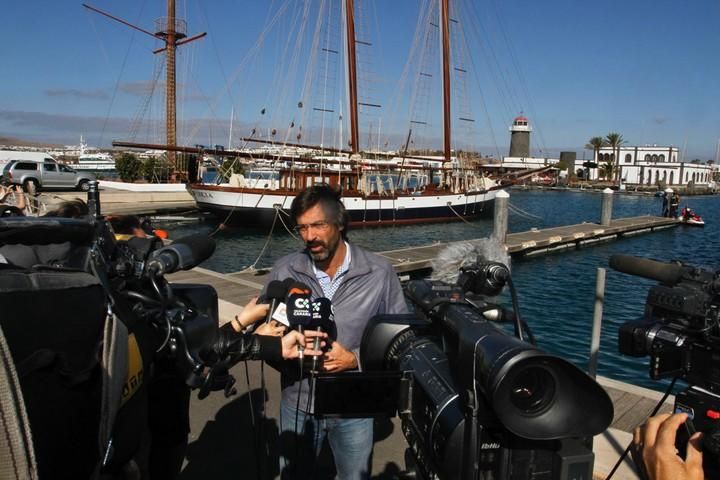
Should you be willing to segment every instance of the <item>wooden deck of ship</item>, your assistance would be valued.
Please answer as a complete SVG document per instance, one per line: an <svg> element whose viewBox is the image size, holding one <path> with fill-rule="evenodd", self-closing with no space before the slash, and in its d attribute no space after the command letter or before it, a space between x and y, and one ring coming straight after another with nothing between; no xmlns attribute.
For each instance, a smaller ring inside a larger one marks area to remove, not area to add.
<svg viewBox="0 0 720 480"><path fill-rule="evenodd" d="M251 408L252 399L257 409L258 398L263 398L259 390L250 386L259 386L260 371L256 362L249 362L248 369L250 381L244 395L227 399L217 393L202 402L194 399L191 407L192 423L191 442L202 439L196 446L202 449L200 455L209 457L200 462L189 461L183 473L182 479L206 478L211 473L216 478L227 478L228 469L255 467L250 438L237 438L237 429L256 428L248 424L246 408ZM676 220L659 217L645 216L614 220L607 226L591 223L509 234L506 243L507 249L514 256L539 254L561 249L576 248L591 243L599 242L676 226ZM632 430L645 420L662 396L657 392L605 378L598 378L599 382L609 394L615 407L614 419L609 429L594 440L596 478L604 478L632 438ZM218 291L221 322L229 321L251 297L259 294L269 271L237 272L223 275L200 267L189 271L172 274L171 281L211 284ZM400 429L399 420L395 418L388 421L377 421L372 478L395 478L394 474L404 469L405 442ZM448 244L438 243L427 246L412 247L377 253L390 260L399 274L431 269L432 260ZM265 372L268 401L266 422L271 431L277 431L278 394L280 390L278 374L268 367ZM638 479L628 458L615 475L618 479ZM232 432L217 423L222 418L224 422L229 414L237 421ZM236 366L233 372L237 378L246 378L245 367ZM244 445L234 445L227 452L227 434ZM663 405L661 412L671 411L672 397ZM208 471L208 461L215 466ZM194 470L200 463L206 467ZM256 474L247 478L258 478Z"/></svg>

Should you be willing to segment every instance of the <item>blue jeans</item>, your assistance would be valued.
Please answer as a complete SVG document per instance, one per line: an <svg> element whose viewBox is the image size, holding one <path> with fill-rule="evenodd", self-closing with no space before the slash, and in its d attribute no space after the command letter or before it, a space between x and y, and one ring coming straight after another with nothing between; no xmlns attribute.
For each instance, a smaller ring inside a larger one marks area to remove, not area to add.
<svg viewBox="0 0 720 480"><path fill-rule="evenodd" d="M280 461L281 479L312 478L312 473L323 442L326 436L332 451L338 480L367 480L370 476L370 460L373 444L373 418L347 419L316 419L310 414L297 410L292 406L282 404L280 415L281 430L280 435Z"/></svg>

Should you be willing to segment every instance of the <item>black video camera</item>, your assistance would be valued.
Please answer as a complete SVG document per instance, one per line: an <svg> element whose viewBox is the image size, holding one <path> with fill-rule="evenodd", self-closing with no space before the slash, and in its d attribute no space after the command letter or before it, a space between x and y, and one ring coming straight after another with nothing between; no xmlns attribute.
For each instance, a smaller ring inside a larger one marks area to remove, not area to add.
<svg viewBox="0 0 720 480"><path fill-rule="evenodd" d="M703 444L705 473L720 471L720 273L676 262L666 263L625 255L612 255L609 266L618 271L661 282L649 289L643 318L635 321L627 322L620 327L618 341L620 353L635 357L650 356L649 376L653 379L673 377L685 379L690 387L676 395L674 411L688 413L691 420L690 426L681 430L678 436L678 447L684 449L689 434L695 429L704 433Z"/></svg>
<svg viewBox="0 0 720 480"><path fill-rule="evenodd" d="M398 409L404 434L414 457L418 472L424 478L456 479L503 478L521 479L538 478L558 479L591 478L594 458L590 447L590 437L605 430L612 420L613 408L607 393L587 375L568 362L545 352L520 338L532 338L527 325L520 321L516 301L512 312L486 298L498 294L505 284L513 285L506 265L494 262L479 262L462 269L457 284L422 280L409 281L404 292L415 308L415 314L378 316L372 319L366 330L361 347L364 371L403 371ZM515 323L516 336L511 335L495 323L504 322Z"/></svg>
<svg viewBox="0 0 720 480"><path fill-rule="evenodd" d="M150 372L158 373L159 362L202 396L213 390L225 388L229 394L234 380L228 373L231 355L219 350L223 340L218 325L217 292L208 285L169 283L164 275L193 267L213 254L214 242L205 236L186 237L166 246L157 238L137 238L117 242L109 222L100 214L100 200L96 182L91 182L88 198L89 215L80 218L48 217L16 217L0 219L0 302L4 305L0 323L14 360L21 372L20 382L33 438L33 445L41 478L59 471L69 478L88 478L99 463L113 470L135 454L147 425ZM174 405L163 405L153 410L179 411Z"/></svg>

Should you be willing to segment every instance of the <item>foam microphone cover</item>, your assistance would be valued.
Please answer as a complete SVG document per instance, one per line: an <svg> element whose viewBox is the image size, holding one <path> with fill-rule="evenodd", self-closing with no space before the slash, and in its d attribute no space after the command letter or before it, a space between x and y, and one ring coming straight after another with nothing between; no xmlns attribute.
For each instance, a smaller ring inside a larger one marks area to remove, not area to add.
<svg viewBox="0 0 720 480"><path fill-rule="evenodd" d="M266 290L265 297L268 301L269 300L273 299L281 301L285 299L288 290L284 282L278 280L274 280L269 282Z"/></svg>
<svg viewBox="0 0 720 480"><path fill-rule="evenodd" d="M286 302L288 320L291 326L309 327L312 321L311 302L311 298L310 293L298 292L288 294Z"/></svg>

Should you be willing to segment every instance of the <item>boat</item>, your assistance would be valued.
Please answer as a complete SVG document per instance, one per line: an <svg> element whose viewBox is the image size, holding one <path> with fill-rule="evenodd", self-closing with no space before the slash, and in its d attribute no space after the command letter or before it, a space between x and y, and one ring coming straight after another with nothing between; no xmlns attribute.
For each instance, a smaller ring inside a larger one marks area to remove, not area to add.
<svg viewBox="0 0 720 480"><path fill-rule="evenodd" d="M681 216L678 216L678 220L682 223L689 226L695 226L704 227L705 223L701 216L688 207L684 207L681 212Z"/></svg>
<svg viewBox="0 0 720 480"><path fill-rule="evenodd" d="M443 0L439 15L442 44L443 130L444 149L441 157L422 157L409 154L410 132L403 152L392 154L365 154L359 150L358 117L358 101L352 0L346 0L343 10L343 22L348 33L345 37L346 75L349 112L349 149L336 149L259 139L252 136L240 140L270 144L277 150L260 157L263 161L276 165L277 177L259 183L234 173L223 183L188 183L188 190L200 209L225 216L225 222L247 225L270 225L286 215L296 194L312 184L325 183L339 189L353 225L373 226L465 220L492 215L495 197L510 182L499 182L451 153L450 124L450 36L449 1ZM258 157L246 152L234 153L258 162ZM225 158L234 154L229 151L222 152ZM293 148L303 153L293 155Z"/></svg>
<svg viewBox="0 0 720 480"><path fill-rule="evenodd" d="M114 158L108 153L96 151L93 149L88 149L81 135L80 146L80 154L78 158L78 163L72 165L74 169L80 171L114 171L116 167Z"/></svg>

